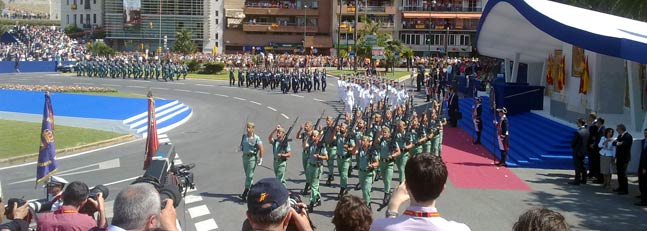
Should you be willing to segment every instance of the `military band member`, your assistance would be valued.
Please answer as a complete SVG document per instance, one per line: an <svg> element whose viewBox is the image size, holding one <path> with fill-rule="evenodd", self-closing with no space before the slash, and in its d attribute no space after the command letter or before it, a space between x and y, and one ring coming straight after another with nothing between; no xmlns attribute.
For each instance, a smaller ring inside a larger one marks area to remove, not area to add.
<svg viewBox="0 0 647 231"><path fill-rule="evenodd" d="M287 165L287 158L291 158L291 148L286 136L285 130L279 125L270 133L268 140L270 144L272 144L273 149L274 161L273 167L276 179L277 179L287 188L285 176ZM276 137L273 135L276 134Z"/></svg>
<svg viewBox="0 0 647 231"><path fill-rule="evenodd" d="M349 172L351 163L351 158L352 154L355 150L355 137L350 136L348 130L348 126L346 123L342 123L339 129L339 131L335 136L336 143L337 149L337 163L338 171L340 175L340 191L338 195L338 200L349 192L348 182L349 174L345 174Z"/></svg>
<svg viewBox="0 0 647 231"><path fill-rule="evenodd" d="M494 122L497 128L497 132L498 136L497 136L499 147L501 154L501 160L495 165L500 166L507 167L506 161L507 155L509 148L509 136L508 131L509 125L508 120L506 115L508 110L504 107L496 110L500 118L501 119L497 122L495 119Z"/></svg>
<svg viewBox="0 0 647 231"><path fill-rule="evenodd" d="M246 200L249 190L253 182L253 177L256 165L261 165L264 154L263 146L262 141L254 132L255 127L254 123L249 122L246 126L246 134L243 135L240 145L243 155L242 154L243 167L245 174L245 188L243 193L240 197L244 200Z"/></svg>
<svg viewBox="0 0 647 231"><path fill-rule="evenodd" d="M306 174L308 176L311 189L309 211L312 212L314 207L321 205L321 196L319 190L319 183L322 173L322 167L324 161L328 160L328 156L326 150L321 143L322 135L321 137L319 131L316 130L312 132L311 141L306 147L309 151L308 164Z"/></svg>
<svg viewBox="0 0 647 231"><path fill-rule="evenodd" d="M370 148L371 138L368 136L363 136L361 139L361 145L355 154L358 156L359 166L359 179L361 187L362 192L362 196L366 204L370 207L372 186L375 173L375 169L379 166L379 156L375 151Z"/></svg>

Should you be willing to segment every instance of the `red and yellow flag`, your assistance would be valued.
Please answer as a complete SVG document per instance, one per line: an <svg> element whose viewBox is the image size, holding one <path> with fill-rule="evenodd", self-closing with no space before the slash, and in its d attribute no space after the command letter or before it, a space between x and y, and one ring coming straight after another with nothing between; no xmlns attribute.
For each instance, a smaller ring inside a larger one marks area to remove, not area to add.
<svg viewBox="0 0 647 231"><path fill-rule="evenodd" d="M583 64L582 66L583 68L582 75L580 79L580 82L579 93L583 94L587 94L590 80L589 68L588 61L588 57L583 57L583 61L582 59Z"/></svg>
<svg viewBox="0 0 647 231"><path fill-rule="evenodd" d="M553 85L552 66L553 68L554 63L553 56L551 55L549 55L547 63L546 77L547 85Z"/></svg>
<svg viewBox="0 0 647 231"><path fill-rule="evenodd" d="M563 90L565 83L565 56L562 55L561 58L559 66L557 84L557 90L559 91Z"/></svg>

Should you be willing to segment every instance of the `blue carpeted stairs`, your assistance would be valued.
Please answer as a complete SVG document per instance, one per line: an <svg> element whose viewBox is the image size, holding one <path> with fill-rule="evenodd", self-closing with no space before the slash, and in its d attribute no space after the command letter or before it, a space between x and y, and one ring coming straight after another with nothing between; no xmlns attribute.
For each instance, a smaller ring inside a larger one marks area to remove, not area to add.
<svg viewBox="0 0 647 231"><path fill-rule="evenodd" d="M572 153L570 147L570 142L576 128L566 126L560 123L551 120L534 113L530 112L508 116L510 124L509 130L510 138L510 149L508 157L507 164L512 167L520 167L550 169L572 169ZM483 130L481 140L483 146L499 158L500 153L495 135L496 130L493 123L494 117L488 97L483 97ZM476 137L472 120L472 107L474 103L474 98L465 98L459 100L459 107L463 117L459 122L459 126L474 137Z"/></svg>

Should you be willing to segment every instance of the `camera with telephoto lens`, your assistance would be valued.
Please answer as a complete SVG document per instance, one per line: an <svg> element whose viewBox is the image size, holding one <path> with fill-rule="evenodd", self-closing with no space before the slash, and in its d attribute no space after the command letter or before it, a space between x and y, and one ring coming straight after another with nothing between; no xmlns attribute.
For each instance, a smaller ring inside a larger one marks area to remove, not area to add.
<svg viewBox="0 0 647 231"><path fill-rule="evenodd" d="M9 219L14 219L13 214L14 204L17 204L16 208L24 206L26 203L29 209L29 213L27 215L24 220L31 223L31 218L35 216L36 213L45 212L49 212L52 206L52 203L46 199L32 200L27 201L21 198L11 198L6 202L5 216Z"/></svg>
<svg viewBox="0 0 647 231"><path fill-rule="evenodd" d="M299 203L303 203L303 202L300 196L295 193L291 193L288 198L289 204L296 212L300 214L304 212L305 208L305 207L300 206ZM291 219L286 230L289 231L293 231L299 230L293 220ZM308 213L307 218L313 230L316 229Z"/></svg>
<svg viewBox="0 0 647 231"><path fill-rule="evenodd" d="M136 179L132 184L141 183L148 183L154 186L160 194L160 199L162 204L162 208L164 208L166 199L173 199L173 207L177 207L186 194L189 188L194 189L195 185L193 179L193 173L189 171L196 166L193 164L173 164L177 154L175 151L175 146L171 144L159 144L157 151L157 155L151 161L143 176Z"/></svg>

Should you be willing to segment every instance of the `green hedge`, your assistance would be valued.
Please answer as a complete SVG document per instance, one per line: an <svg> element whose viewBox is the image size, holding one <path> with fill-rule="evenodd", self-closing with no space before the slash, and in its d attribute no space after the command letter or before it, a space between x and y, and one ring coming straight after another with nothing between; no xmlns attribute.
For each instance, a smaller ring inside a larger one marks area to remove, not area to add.
<svg viewBox="0 0 647 231"><path fill-rule="evenodd" d="M60 21L56 20L36 20L16 19L0 19L0 25L12 25L10 26L16 25L17 22L20 25L26 25L45 26L59 26L61 25Z"/></svg>
<svg viewBox="0 0 647 231"><path fill-rule="evenodd" d="M199 72L202 74L215 74L221 72L223 69L224 71L225 64L221 62L210 62L204 64L204 68Z"/></svg>

